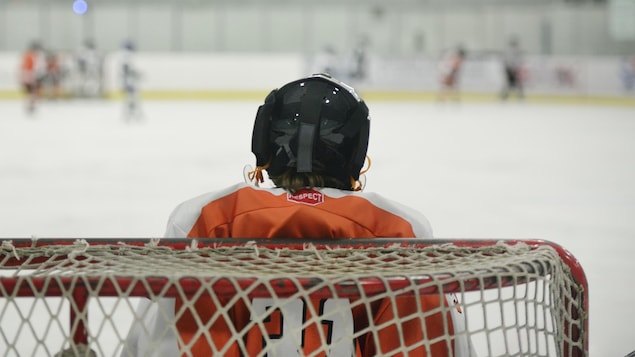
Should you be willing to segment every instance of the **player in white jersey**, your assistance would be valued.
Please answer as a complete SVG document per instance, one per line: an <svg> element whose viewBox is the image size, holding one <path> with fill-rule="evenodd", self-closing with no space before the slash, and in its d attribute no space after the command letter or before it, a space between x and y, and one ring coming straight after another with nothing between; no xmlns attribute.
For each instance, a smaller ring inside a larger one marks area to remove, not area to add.
<svg viewBox="0 0 635 357"><path fill-rule="evenodd" d="M98 52L97 52L95 43L92 39L87 39L77 54L77 63L79 74L79 86L78 91L80 96L87 97L96 97L101 94L102 60Z"/></svg>
<svg viewBox="0 0 635 357"><path fill-rule="evenodd" d="M130 40L126 40L123 45L123 51L121 61L121 72L122 84L124 95L124 119L129 120L141 118L141 113L139 93L139 87L140 73L136 65L135 58L135 44Z"/></svg>

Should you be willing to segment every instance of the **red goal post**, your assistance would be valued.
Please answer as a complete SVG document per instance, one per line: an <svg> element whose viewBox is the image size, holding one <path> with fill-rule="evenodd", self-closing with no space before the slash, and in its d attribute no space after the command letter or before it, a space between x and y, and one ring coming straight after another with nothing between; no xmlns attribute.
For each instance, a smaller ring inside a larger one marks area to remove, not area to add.
<svg viewBox="0 0 635 357"><path fill-rule="evenodd" d="M588 356L588 287L583 268L573 255L556 243L540 240L341 239L331 240L269 239L15 239L3 241L0 257L0 349L17 356L40 355L44 351L50 355L65 349L73 355L92 355L80 351L81 346L87 346L101 356L116 355L123 347L129 323L119 325L115 317L122 309L127 314L134 313L134 306L128 300L144 297L154 299L208 295L228 297L240 295L246 299L263 298L353 298L371 301L377 296L387 296L456 294L467 317L467 330L480 355L502 356L514 353L538 356ZM114 298L112 310L100 302L100 298ZM16 326L16 315L19 332L11 333L8 323ZM47 329L40 328L39 323L48 319ZM34 305L45 312L34 315ZM106 323L93 321L95 315ZM90 307L94 299L97 307Z"/></svg>

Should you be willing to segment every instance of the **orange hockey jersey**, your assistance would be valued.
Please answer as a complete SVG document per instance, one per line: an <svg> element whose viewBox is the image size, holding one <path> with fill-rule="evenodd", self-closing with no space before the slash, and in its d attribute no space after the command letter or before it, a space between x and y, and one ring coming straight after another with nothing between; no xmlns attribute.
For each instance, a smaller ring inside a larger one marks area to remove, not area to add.
<svg viewBox="0 0 635 357"><path fill-rule="evenodd" d="M220 192L206 194L184 202L175 209L170 217L165 238L232 238L370 238L379 237L392 238L407 237L432 238L432 232L426 218L417 211L372 193L354 192L328 188L304 190L294 194L278 188L270 189L253 187L242 183ZM307 355L324 345L324 336L352 334L352 328L358 331L371 323L378 326L402 316L407 316L423 309L428 311L452 303L442 295L419 297L398 297L396 306L388 299L375 301L368 307L358 304L352 310L348 299L327 299L307 301L293 301L281 311L274 312L264 324L269 337L275 340L287 339L282 328L282 320L289 321L308 312L332 308L351 311L336 323L306 325L299 340L296 335L295 344L281 344L284 356ZM241 356L239 345L234 339L234 331L239 331L250 322L251 312L267 305L267 299L254 298L247 307L245 302L229 304L224 299L215 303L208 297L201 297L175 321L180 348L191 352L179 352L183 355L210 356L214 355ZM373 334L326 348L329 356L372 356L388 352L405 345L410 346L425 339L429 341L454 332L457 316L452 316L455 309L445 309L424 318L406 319L386 325ZM266 349L269 355L280 355L281 349L273 350L266 345L259 329L253 328L240 340L252 356ZM467 350L466 345L441 341L430 346L431 356L471 356L459 351ZM428 356L425 346L409 349L407 356ZM180 311L188 303L178 298L174 303L174 311ZM201 334L199 324L205 324L210 332ZM227 308L227 320L217 313Z"/></svg>

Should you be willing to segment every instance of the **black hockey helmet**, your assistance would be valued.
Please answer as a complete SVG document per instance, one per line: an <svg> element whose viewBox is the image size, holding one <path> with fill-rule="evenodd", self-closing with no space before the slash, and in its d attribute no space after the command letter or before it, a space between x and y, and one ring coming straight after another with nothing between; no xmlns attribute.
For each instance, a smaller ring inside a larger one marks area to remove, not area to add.
<svg viewBox="0 0 635 357"><path fill-rule="evenodd" d="M368 108L364 102L351 87L325 74L316 74L289 83L278 89L273 90L266 98L264 104L259 107L254 124L252 140L252 152L256 155L257 166L267 170L270 176L277 176L289 168L295 168L298 173L309 172L321 173L348 183L352 178L357 181L365 160L368 144L370 120Z"/></svg>

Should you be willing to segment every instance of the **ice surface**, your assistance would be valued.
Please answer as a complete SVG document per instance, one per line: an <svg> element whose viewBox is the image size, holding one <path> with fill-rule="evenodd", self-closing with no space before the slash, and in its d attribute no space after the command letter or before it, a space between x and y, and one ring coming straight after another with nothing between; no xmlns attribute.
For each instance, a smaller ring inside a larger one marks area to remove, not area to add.
<svg viewBox="0 0 635 357"><path fill-rule="evenodd" d="M437 238L538 238L554 241L571 251L584 266L590 285L590 356L623 356L634 349L631 324L635 321L633 249L635 245L635 109L581 105L541 105L526 103L494 103L450 105L419 102L369 102L372 118L370 150L373 165L367 176L367 188L420 210L429 218ZM259 102L143 102L144 118L139 122L125 123L119 102L81 101L43 102L35 116L26 116L22 101L0 101L0 238L47 237L161 237L172 208L185 199L242 181L243 165L255 163L250 151L251 128Z"/></svg>

